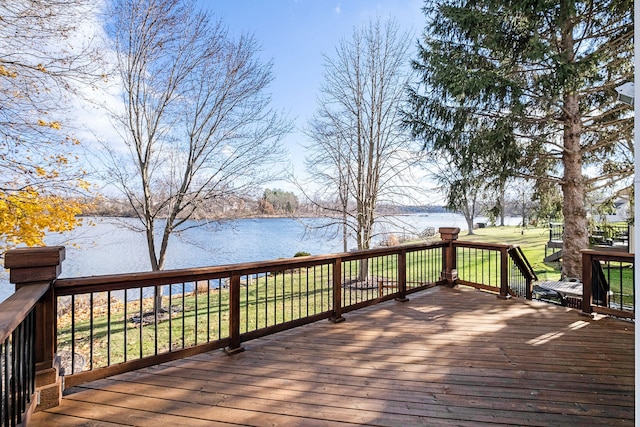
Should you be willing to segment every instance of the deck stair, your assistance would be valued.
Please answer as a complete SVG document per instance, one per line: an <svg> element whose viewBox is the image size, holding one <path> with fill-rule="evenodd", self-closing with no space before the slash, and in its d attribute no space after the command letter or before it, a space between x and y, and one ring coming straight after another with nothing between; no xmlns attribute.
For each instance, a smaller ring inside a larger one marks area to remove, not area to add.
<svg viewBox="0 0 640 427"><path fill-rule="evenodd" d="M593 249L602 251L629 252L629 226L625 224L601 224L589 230L589 237L590 245ZM561 262L564 233L564 223L549 223L549 239L545 246L545 255L544 262Z"/></svg>
<svg viewBox="0 0 640 427"><path fill-rule="evenodd" d="M562 249L559 250L554 252L549 255L545 255L544 262L546 263L555 262L559 262L562 256ZM545 250L546 252L546 247Z"/></svg>

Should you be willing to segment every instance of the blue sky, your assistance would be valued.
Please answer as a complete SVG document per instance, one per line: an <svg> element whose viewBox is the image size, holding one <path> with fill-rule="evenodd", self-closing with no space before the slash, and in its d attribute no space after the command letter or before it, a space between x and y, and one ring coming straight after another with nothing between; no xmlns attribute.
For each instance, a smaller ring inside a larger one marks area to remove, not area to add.
<svg viewBox="0 0 640 427"><path fill-rule="evenodd" d="M274 80L271 87L274 108L285 111L295 122L295 131L285 139L285 145L289 151L296 175L304 175L302 163L306 138L300 131L315 110L316 96L322 80L323 53L331 57L340 40L351 38L354 28L366 23L377 16L384 18L393 17L399 25L401 30L409 32L413 47L424 26L425 18L421 11L423 0L386 0L382 1L350 0L339 1L325 0L246 0L210 1L202 0L201 5L210 10L227 25L231 34L252 33L261 46L263 60L273 60Z"/></svg>

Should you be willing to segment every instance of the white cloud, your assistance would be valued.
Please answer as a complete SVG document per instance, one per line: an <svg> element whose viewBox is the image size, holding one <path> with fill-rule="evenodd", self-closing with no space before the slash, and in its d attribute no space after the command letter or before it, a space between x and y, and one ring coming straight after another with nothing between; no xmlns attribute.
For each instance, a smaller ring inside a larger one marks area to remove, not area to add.
<svg viewBox="0 0 640 427"><path fill-rule="evenodd" d="M341 12L341 6L339 2L335 9L336 14L340 14Z"/></svg>

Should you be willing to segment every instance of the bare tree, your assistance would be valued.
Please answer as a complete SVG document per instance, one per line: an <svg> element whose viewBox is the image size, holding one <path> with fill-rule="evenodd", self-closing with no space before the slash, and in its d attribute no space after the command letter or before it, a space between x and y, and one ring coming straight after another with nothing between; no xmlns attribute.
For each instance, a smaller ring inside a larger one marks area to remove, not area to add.
<svg viewBox="0 0 640 427"><path fill-rule="evenodd" d="M4 244L25 243L29 245L40 244L46 231L61 231L71 229L76 223L75 215L80 212L81 204L67 198L84 192L86 185L81 167L74 159L75 146L80 143L72 133L74 125L69 112L82 88L101 80L100 57L89 31L82 27L99 13L91 0L41 0L19 1L0 1L0 215L3 219L0 225L0 238Z"/></svg>
<svg viewBox="0 0 640 427"><path fill-rule="evenodd" d="M312 141L307 159L307 167L315 183L320 185L323 193L322 200L329 200L321 208L341 226L345 250L347 234L353 234L359 249L368 249L371 245L376 219L376 206L382 201L389 201L399 196L407 197L411 183L410 169L420 157L401 126L400 107L404 99L404 88L407 81L406 61L410 37L399 32L397 24L391 20L383 23L378 19L354 31L352 39L341 41L333 57L325 56L324 82L321 87L316 114L305 130Z"/></svg>
<svg viewBox="0 0 640 427"><path fill-rule="evenodd" d="M482 208L481 204L484 186L482 171L476 167L476 163L466 161L467 153L451 153L444 151L425 158L423 166L432 180L438 184L439 191L446 195L447 208L453 211L458 211L462 213L466 221L468 234L474 235L474 220L479 214Z"/></svg>
<svg viewBox="0 0 640 427"><path fill-rule="evenodd" d="M305 160L305 164L314 181L321 185L319 192L314 198L307 198L325 214L337 221L343 244L343 251L347 252L349 235L355 232L354 222L351 214L353 210L349 203L350 199L351 175L350 171L351 159L351 150L347 142L346 135L339 134L340 129L335 128L316 118L309 125L307 132L314 142ZM327 222L323 226L331 229L337 222Z"/></svg>
<svg viewBox="0 0 640 427"><path fill-rule="evenodd" d="M139 230L145 233L152 270L164 269L170 236L195 224L187 221L197 213L199 217L205 216L202 207L213 200L221 200L249 193L278 174L276 163L282 154L279 142L291 125L268 107L271 99L265 91L272 78L270 63L260 63L257 58L258 47L253 37L243 36L237 41L230 38L221 22L214 22L209 14L196 10L194 1L168 0L119 0L114 2L108 31L114 43L124 111L115 115L115 124L127 147L124 156L113 147L108 151L109 173L139 219Z"/></svg>

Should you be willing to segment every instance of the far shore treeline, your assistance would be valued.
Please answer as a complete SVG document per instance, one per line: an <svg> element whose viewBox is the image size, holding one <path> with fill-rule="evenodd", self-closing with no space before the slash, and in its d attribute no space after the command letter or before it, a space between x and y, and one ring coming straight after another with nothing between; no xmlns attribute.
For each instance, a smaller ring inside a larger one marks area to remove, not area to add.
<svg viewBox="0 0 640 427"><path fill-rule="evenodd" d="M251 199L243 198L220 201L212 201L191 219L206 219L210 220L258 217L326 217L326 212L318 207L319 203L311 201L300 201L294 192L277 189L266 189L261 197ZM83 201L84 208L79 216L86 217L135 217L136 214L128 203L116 197L103 196L93 199L88 199ZM445 206L437 205L404 205L382 204L377 207L379 215L402 215L453 212ZM515 204L506 208L507 216L518 216L519 209Z"/></svg>

